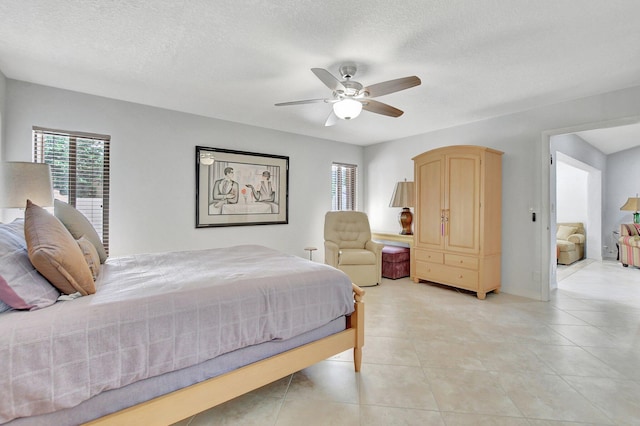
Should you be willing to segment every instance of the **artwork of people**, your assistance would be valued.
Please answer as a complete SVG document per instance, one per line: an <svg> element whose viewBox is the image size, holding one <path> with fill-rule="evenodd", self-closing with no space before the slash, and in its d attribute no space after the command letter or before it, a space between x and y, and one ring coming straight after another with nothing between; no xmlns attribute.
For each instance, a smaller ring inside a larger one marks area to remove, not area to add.
<svg viewBox="0 0 640 426"><path fill-rule="evenodd" d="M246 184L246 186L250 188L252 192L253 198L258 202L275 202L275 191L273 190L273 186L270 180L270 172L265 170L262 174L262 178L257 190L252 184Z"/></svg>
<svg viewBox="0 0 640 426"><path fill-rule="evenodd" d="M209 195L209 214L216 215L235 214L271 214L279 212L279 207L276 188L278 188L280 168L276 166L269 166L254 164L223 162L216 162L211 168Z"/></svg>
<svg viewBox="0 0 640 426"><path fill-rule="evenodd" d="M238 202L239 192L239 184L234 179L234 170L231 166L224 169L224 178L215 181L213 187L212 196L216 208L221 208L223 204L235 204Z"/></svg>
<svg viewBox="0 0 640 426"><path fill-rule="evenodd" d="M208 147L196 146L196 228L224 226L231 226L277 224L288 224L289 176L289 157L270 154L263 154Z"/></svg>

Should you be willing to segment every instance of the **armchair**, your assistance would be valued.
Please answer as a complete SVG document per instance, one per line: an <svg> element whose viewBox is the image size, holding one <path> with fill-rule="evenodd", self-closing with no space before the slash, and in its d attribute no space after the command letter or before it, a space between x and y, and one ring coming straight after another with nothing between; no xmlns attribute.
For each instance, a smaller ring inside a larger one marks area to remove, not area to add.
<svg viewBox="0 0 640 426"><path fill-rule="evenodd" d="M630 265L633 266L640 267L640 236L636 224L631 223L629 224L621 224L620 235L621 235L618 241L620 260L623 266L626 267Z"/></svg>
<svg viewBox="0 0 640 426"><path fill-rule="evenodd" d="M370 227L367 215L363 212L351 211L332 211L325 214L324 234L325 263L343 271L350 277L353 283L361 287L374 286L381 283L382 259L382 252L383 244L372 241Z"/></svg>
<svg viewBox="0 0 640 426"><path fill-rule="evenodd" d="M558 223L557 226L556 242L557 248L557 264L568 265L584 258L585 250L585 231L583 223L577 222L579 223Z"/></svg>

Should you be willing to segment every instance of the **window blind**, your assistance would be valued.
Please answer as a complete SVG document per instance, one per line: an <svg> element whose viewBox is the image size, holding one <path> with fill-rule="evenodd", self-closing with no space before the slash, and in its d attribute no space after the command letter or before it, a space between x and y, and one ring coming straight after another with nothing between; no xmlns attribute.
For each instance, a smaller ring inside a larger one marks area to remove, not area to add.
<svg viewBox="0 0 640 426"><path fill-rule="evenodd" d="M73 132L33 127L33 162L49 164L51 168L54 198L68 203L85 215L101 237L107 254L109 251L109 154L110 136L78 132Z"/></svg>
<svg viewBox="0 0 640 426"><path fill-rule="evenodd" d="M357 179L357 165L334 163L332 165L332 210L356 210L357 208L356 198Z"/></svg>

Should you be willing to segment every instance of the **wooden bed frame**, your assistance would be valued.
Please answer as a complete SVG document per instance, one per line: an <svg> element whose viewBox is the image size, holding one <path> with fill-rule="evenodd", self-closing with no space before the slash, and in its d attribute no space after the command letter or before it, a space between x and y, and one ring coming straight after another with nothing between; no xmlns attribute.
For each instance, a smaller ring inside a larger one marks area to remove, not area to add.
<svg viewBox="0 0 640 426"><path fill-rule="evenodd" d="M86 423L86 425L165 425L172 424L228 401L349 349L353 349L355 372L360 371L364 338L364 304L362 300L365 293L358 285L352 284L354 297L354 312L347 320L347 328L343 331L246 366L230 372L164 395Z"/></svg>

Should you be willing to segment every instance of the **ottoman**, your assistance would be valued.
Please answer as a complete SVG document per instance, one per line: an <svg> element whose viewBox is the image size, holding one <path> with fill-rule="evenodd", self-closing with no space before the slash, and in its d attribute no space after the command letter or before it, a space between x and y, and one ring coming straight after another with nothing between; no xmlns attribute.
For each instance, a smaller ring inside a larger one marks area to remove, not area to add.
<svg viewBox="0 0 640 426"><path fill-rule="evenodd" d="M410 276L410 249L406 247L392 246L385 246L382 250L382 276L386 278L396 279Z"/></svg>

